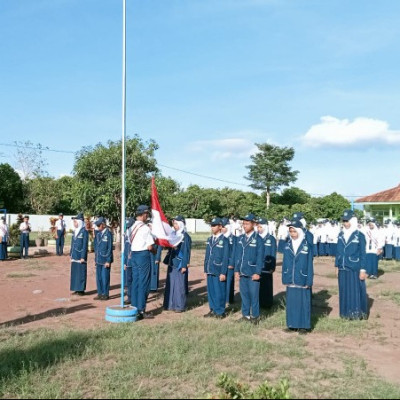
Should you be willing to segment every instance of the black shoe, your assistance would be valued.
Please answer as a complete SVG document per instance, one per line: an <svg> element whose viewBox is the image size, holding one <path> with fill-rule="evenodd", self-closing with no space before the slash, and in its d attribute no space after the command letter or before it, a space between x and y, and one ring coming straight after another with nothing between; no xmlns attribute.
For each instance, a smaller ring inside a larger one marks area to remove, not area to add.
<svg viewBox="0 0 400 400"><path fill-rule="evenodd" d="M226 318L226 314L224 313L219 315L217 314L216 313L215 318L218 319L225 319Z"/></svg>
<svg viewBox="0 0 400 400"><path fill-rule="evenodd" d="M300 335L305 335L311 332L309 331L311 330L305 329L299 329L298 332Z"/></svg>
<svg viewBox="0 0 400 400"><path fill-rule="evenodd" d="M75 293L79 296L84 296L85 294L85 292L83 291L78 291Z"/></svg>
<svg viewBox="0 0 400 400"><path fill-rule="evenodd" d="M175 313L182 313L186 310L174 310Z"/></svg>
<svg viewBox="0 0 400 400"><path fill-rule="evenodd" d="M251 320L250 320L252 324L257 325L259 324L261 319L260 317L256 317L256 318L251 317Z"/></svg>
<svg viewBox="0 0 400 400"><path fill-rule="evenodd" d="M137 316L137 321L140 321L144 319L144 317L143 313L139 313Z"/></svg>
<svg viewBox="0 0 400 400"><path fill-rule="evenodd" d="M100 299L100 300L105 301L109 300L109 296L107 295L102 295Z"/></svg>
<svg viewBox="0 0 400 400"><path fill-rule="evenodd" d="M286 328L282 330L287 333L292 333L297 331L297 329L291 328Z"/></svg>
<svg viewBox="0 0 400 400"><path fill-rule="evenodd" d="M214 312L212 311L210 311L202 317L206 318L210 318L215 316Z"/></svg>
<svg viewBox="0 0 400 400"><path fill-rule="evenodd" d="M124 300L124 305L131 305L131 300Z"/></svg>
<svg viewBox="0 0 400 400"><path fill-rule="evenodd" d="M94 297L93 300L102 300L102 295L98 295Z"/></svg>

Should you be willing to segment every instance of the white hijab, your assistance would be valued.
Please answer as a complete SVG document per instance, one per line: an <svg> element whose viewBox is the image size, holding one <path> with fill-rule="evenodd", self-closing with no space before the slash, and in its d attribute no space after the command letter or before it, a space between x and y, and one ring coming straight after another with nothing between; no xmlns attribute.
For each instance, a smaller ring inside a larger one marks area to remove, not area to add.
<svg viewBox="0 0 400 400"><path fill-rule="evenodd" d="M179 230L173 230L168 240L173 247L175 247L177 246L183 241L185 232L186 232L186 228L185 224L181 221L175 221L179 226Z"/></svg>
<svg viewBox="0 0 400 400"><path fill-rule="evenodd" d="M78 234L83 227L84 225L84 221L80 220L76 220L77 224L78 222L78 226L76 229L74 226L74 237L76 238Z"/></svg>
<svg viewBox="0 0 400 400"><path fill-rule="evenodd" d="M225 237L228 238L230 237L232 233L232 229L231 225L226 225L225 227L227 230L224 234Z"/></svg>
<svg viewBox="0 0 400 400"><path fill-rule="evenodd" d="M296 239L291 238L293 249L295 254L297 254L297 252L300 246L304 239L305 235L305 234L302 228L297 228L293 227L297 232L298 234L298 238Z"/></svg>
<svg viewBox="0 0 400 400"><path fill-rule="evenodd" d="M347 243L350 237L354 232L358 230L358 221L356 217L352 217L349 222L350 222L351 225L350 226L348 229L344 227L343 228L345 242Z"/></svg>
<svg viewBox="0 0 400 400"><path fill-rule="evenodd" d="M258 232L261 238L262 236L263 240L269 233L269 226L266 224L261 224L261 225L263 229L262 233Z"/></svg>

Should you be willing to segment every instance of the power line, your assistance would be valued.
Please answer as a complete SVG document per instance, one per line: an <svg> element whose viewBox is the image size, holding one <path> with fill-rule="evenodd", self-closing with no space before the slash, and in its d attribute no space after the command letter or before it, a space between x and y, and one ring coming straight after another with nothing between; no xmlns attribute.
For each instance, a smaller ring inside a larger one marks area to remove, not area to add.
<svg viewBox="0 0 400 400"><path fill-rule="evenodd" d="M222 179L205 175L192 172L177 168L158 163L159 166L173 170L190 175L199 177L224 183L231 184L244 187L249 188L249 185L244 184ZM74 151L65 150L51 149L47 147L41 148L30 146L14 144L4 143L0 143L0 146L15 147L20 147L28 149L38 150L45 151L60 153L73 154L77 153ZM360 198L368 195L341 195L347 198ZM308 193L312 196L321 197L327 196L327 194Z"/></svg>

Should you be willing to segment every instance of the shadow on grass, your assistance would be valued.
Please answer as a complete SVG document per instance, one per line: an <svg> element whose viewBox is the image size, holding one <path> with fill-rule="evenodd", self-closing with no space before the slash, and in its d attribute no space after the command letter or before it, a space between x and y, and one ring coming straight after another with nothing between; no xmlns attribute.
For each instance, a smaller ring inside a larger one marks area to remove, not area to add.
<svg viewBox="0 0 400 400"><path fill-rule="evenodd" d="M70 332L64 338L49 339L43 340L38 339L36 343L26 348L23 346L11 346L0 351L0 381L10 379L26 371L30 371L40 369L45 369L51 366L62 362L68 359L75 358L82 356L86 349L88 342L97 339L93 334L85 333L80 333Z"/></svg>
<svg viewBox="0 0 400 400"><path fill-rule="evenodd" d="M378 271L378 278L384 275L385 273L385 271L383 269L379 268Z"/></svg>
<svg viewBox="0 0 400 400"><path fill-rule="evenodd" d="M312 329L314 329L320 319L324 318L330 315L332 311L332 307L330 307L328 301L332 296L327 289L325 289L318 292L312 294Z"/></svg>
<svg viewBox="0 0 400 400"><path fill-rule="evenodd" d="M95 308L92 304L86 303L88 304L83 304L71 307L61 307L49 310L38 314L30 315L20 318L4 322L0 324L0 328L4 328L14 326L26 324L32 322L62 315L66 315L81 311L87 310Z"/></svg>

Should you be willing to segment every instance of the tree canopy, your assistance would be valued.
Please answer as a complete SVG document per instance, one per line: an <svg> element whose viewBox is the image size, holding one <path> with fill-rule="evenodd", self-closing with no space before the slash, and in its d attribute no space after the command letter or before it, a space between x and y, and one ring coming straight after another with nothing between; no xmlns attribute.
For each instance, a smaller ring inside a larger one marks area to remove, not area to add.
<svg viewBox="0 0 400 400"><path fill-rule="evenodd" d="M9 164L5 163L6 164L0 164L0 175L1 179L0 192L0 208L6 208L9 212L16 213L22 205L23 201L23 188L22 181L19 175Z"/></svg>

